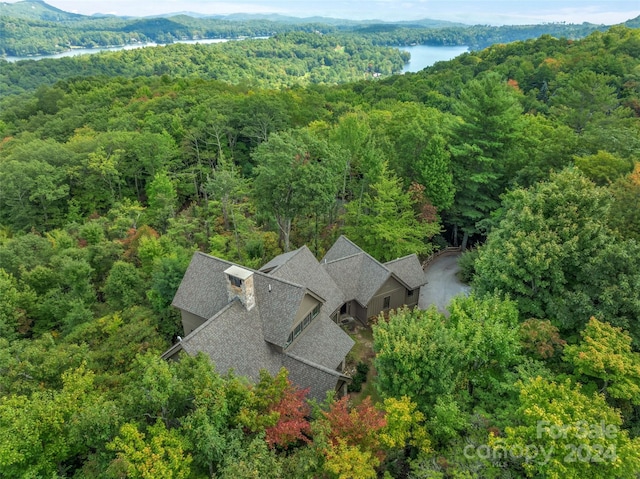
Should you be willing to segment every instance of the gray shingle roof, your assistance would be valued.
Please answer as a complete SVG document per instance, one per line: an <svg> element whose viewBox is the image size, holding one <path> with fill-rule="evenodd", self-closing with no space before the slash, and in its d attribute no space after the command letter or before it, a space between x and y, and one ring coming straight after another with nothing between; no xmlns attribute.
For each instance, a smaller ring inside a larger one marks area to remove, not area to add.
<svg viewBox="0 0 640 479"><path fill-rule="evenodd" d="M409 287L409 289L416 289L424 285L426 281L426 277L417 255L411 254L388 262L384 264L394 275Z"/></svg>
<svg viewBox="0 0 640 479"><path fill-rule="evenodd" d="M320 264L308 247L304 246L294 251L278 256L261 268L261 270L270 270L269 275L302 285L319 296L325 301L324 306L327 314L331 314L343 304L345 300L343 292L336 284L332 278Z"/></svg>
<svg viewBox="0 0 640 479"><path fill-rule="evenodd" d="M321 261L321 263L332 261L354 255L360 253L365 253L362 249L343 235L341 235L327 252Z"/></svg>
<svg viewBox="0 0 640 479"><path fill-rule="evenodd" d="M304 287L273 277L259 273L255 273L254 278L256 305L259 309L264 340L283 347L287 340L288 336L294 325L295 318L302 300L307 292Z"/></svg>
<svg viewBox="0 0 640 479"><path fill-rule="evenodd" d="M302 358L298 358L291 356L283 355L283 366L289 371L289 379L296 385L309 389L308 397L321 401L325 399L328 391L332 391L336 386L338 380L341 377L337 371L331 371L325 368L310 363Z"/></svg>
<svg viewBox="0 0 640 479"><path fill-rule="evenodd" d="M413 254L382 264L345 237L341 235L334 245L326 254L321 263L339 287L344 293L347 300L356 299L362 306L366 306L374 295L392 274L397 279L409 289L416 289L425 283L425 276L417 256Z"/></svg>
<svg viewBox="0 0 640 479"><path fill-rule="evenodd" d="M290 380L299 386L310 388L309 397L320 400L324 399L327 391L334 388L338 379L342 376L336 369L353 345L353 341L325 315L320 316L305 330L305 334L283 354L265 342L257 328L253 327L259 316L258 305L248 312L239 301L233 301L218 314L211 318L179 343L181 349L191 355L201 352L209 355L219 372L223 374L232 370L238 375L245 376L254 381L259 380L260 370L265 369L273 376L283 367L288 368Z"/></svg>
<svg viewBox="0 0 640 479"><path fill-rule="evenodd" d="M300 249L292 251L278 255L259 269L261 272L268 273L272 273L273 270L286 263L290 258L298 253Z"/></svg>
<svg viewBox="0 0 640 479"><path fill-rule="evenodd" d="M196 251L175 296L172 304L176 307L206 319L210 318L224 308L229 302L227 290L227 278L224 271L235 264L200 252ZM283 347L291 330L301 301L307 291L304 287L282 279L254 271L254 291L256 302L261 312L254 326L262 328L264 340Z"/></svg>
<svg viewBox="0 0 640 479"><path fill-rule="evenodd" d="M391 275L391 271L344 236L340 236L332 248L328 252L321 264L343 291L347 300L356 299L362 306L366 306L375 294Z"/></svg>
<svg viewBox="0 0 640 479"><path fill-rule="evenodd" d="M359 281L362 262L363 258L363 254L355 254L344 258L335 260L331 262L321 263L321 265L334 280L343 293L346 300L351 300L360 297L359 286ZM364 302L363 306L367 304Z"/></svg>
<svg viewBox="0 0 640 479"><path fill-rule="evenodd" d="M210 318L228 304L228 297L226 287L226 279L223 271L234 264L200 252L196 252L192 258L171 305L206 319Z"/></svg>
<svg viewBox="0 0 640 479"><path fill-rule="evenodd" d="M316 364L335 371L355 343L349 336L324 313L320 313L297 339L285 350L285 354L301 357Z"/></svg>
<svg viewBox="0 0 640 479"><path fill-rule="evenodd" d="M192 356L200 352L208 354L221 374L232 370L239 375L246 376L255 381L259 379L259 371L264 368L272 375L276 374L282 365L281 354L264 340L261 329L255 325L260 323L259 305L249 311L236 299L181 341L182 349Z"/></svg>
<svg viewBox="0 0 640 479"><path fill-rule="evenodd" d="M204 323L182 340L180 344L169 349L163 357L173 357L180 348L190 355L202 351L210 356L220 372L231 370L257 381L260 369L265 369L271 374L276 374L283 365L289 370L291 380L298 385L311 388L310 397L323 400L327 390L333 389L341 374L336 370L355 342L330 319L329 315L348 300L355 299L365 307L391 274L412 290L424 284L424 275L415 254L389 262L383 265L342 235L327 253L320 264L306 246L279 256L267 263L257 272L244 267L242 273L249 272L253 275L255 306L248 312L239 300L228 301L226 269L237 265L199 252L194 255L172 303L176 307L205 319ZM309 293L324 302L320 313L288 348L283 350L303 299Z"/></svg>
<svg viewBox="0 0 640 479"><path fill-rule="evenodd" d="M366 253L362 253L363 258L359 288L360 296L362 300L361 304L366 305L387 280L391 276L391 272L379 262Z"/></svg>

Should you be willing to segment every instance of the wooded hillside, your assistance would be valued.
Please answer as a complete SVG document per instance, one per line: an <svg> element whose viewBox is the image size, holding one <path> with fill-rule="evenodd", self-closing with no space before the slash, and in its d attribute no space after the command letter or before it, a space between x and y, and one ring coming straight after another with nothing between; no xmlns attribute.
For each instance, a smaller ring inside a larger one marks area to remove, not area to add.
<svg viewBox="0 0 640 479"><path fill-rule="evenodd" d="M334 43L336 37L291 32L265 43L237 42L218 60L205 48L182 45L15 67L22 91L0 98L0 477L274 477L555 477L634 478L640 470L640 127L640 30L620 26L576 40L548 36L477 50L419 72L336 85L329 67L326 80L293 86L291 79L307 74L288 63L273 74L279 56L348 66L359 70L357 41ZM309 405L285 376L264 376L257 386L219 371L203 356L167 363L159 358L182 331L170 303L193 252L199 250L256 269L283 251L306 244L319 258L342 233L382 261L385 253L426 255L449 244L475 248L461 259L474 294L453 301L448 318L436 311L396 311L373 327L375 398L354 404L343 400ZM237 63L244 56L270 64L264 77L257 61L248 62L245 81L221 66L230 57ZM391 74L401 60L383 56L370 69ZM55 83L39 84L39 71L50 71L49 81L66 68L75 73ZM11 90L14 79L4 76L3 87Z"/></svg>

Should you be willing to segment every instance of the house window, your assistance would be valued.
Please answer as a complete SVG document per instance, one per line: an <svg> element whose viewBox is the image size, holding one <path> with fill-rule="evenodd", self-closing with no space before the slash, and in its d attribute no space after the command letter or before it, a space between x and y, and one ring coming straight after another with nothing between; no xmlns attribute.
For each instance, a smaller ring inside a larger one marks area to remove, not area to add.
<svg viewBox="0 0 640 479"><path fill-rule="evenodd" d="M303 323L303 322L299 323L298 323L294 329L293 335L294 339L299 335L304 328Z"/></svg>
<svg viewBox="0 0 640 479"><path fill-rule="evenodd" d="M312 321L319 313L321 306L319 303L312 311L308 313L302 321L295 326L294 330L290 334L284 347L288 347L293 341Z"/></svg>
<svg viewBox="0 0 640 479"><path fill-rule="evenodd" d="M390 301L391 297L389 296L385 297L384 296L383 303L383 309L389 309L390 305Z"/></svg>
<svg viewBox="0 0 640 479"><path fill-rule="evenodd" d="M234 276L229 275L229 280L231 284L232 285L239 288L242 286L242 279L238 278Z"/></svg>

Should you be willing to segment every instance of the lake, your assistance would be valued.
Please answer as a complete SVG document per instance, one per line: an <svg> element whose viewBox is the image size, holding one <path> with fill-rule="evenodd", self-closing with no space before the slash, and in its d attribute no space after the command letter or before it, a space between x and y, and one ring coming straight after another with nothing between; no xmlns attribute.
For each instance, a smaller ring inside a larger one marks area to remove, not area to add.
<svg viewBox="0 0 640 479"><path fill-rule="evenodd" d="M411 53L410 63L406 63L402 73L411 72L417 72L439 61L445 61L450 60L464 53L469 51L467 46L440 46L414 45L416 46L402 47L399 49Z"/></svg>
<svg viewBox="0 0 640 479"><path fill-rule="evenodd" d="M75 48L61 53L46 55L36 55L24 57L16 56L5 56L4 59L9 62L14 62L22 60L38 60L46 58L52 58L52 59L82 55L93 54L104 51L112 51L129 50L147 47L162 46L163 44L151 43L139 43L122 46L91 48ZM193 40L177 41L174 43L209 44L226 42L230 39L202 39L200 40Z"/></svg>
<svg viewBox="0 0 640 479"><path fill-rule="evenodd" d="M459 55L468 51L468 47L464 46L437 46L417 45L413 46L403 47L399 49L411 53L411 61L405 65L402 72L417 72L439 61L444 61L452 59ZM160 44L150 43L141 43L123 46L105 47L91 49L85 48L78 48L57 54L47 55L38 55L26 57L7 56L3 58L9 62L14 62L27 59L36 60L47 58L59 58L89 54L94 54L103 51L111 51L128 50L147 47L158 46ZM198 40L178 41L174 43L206 44L227 42L230 39L204 39Z"/></svg>

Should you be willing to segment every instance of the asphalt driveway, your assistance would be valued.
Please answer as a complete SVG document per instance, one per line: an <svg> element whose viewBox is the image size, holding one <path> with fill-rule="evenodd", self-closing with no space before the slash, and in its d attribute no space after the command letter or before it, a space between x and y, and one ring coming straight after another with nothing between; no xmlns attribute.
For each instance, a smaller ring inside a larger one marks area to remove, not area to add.
<svg viewBox="0 0 640 479"><path fill-rule="evenodd" d="M452 298L459 294L469 294L471 288L459 281L456 275L459 268L457 262L459 256L442 256L433 260L428 266L425 273L427 282L421 289L419 298L418 307L422 309L426 309L434 303L440 312L447 314L446 308Z"/></svg>

